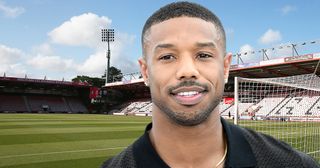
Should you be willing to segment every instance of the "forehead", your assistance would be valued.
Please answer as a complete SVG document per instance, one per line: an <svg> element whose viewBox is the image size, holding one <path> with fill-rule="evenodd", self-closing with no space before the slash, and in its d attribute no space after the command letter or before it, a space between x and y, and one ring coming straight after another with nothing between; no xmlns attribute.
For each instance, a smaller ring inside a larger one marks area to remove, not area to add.
<svg viewBox="0 0 320 168"><path fill-rule="evenodd" d="M177 17L179 18L174 18L155 24L149 28L144 37L144 50L150 50L154 46L159 43L163 43L176 44L183 42L186 46L188 42L189 43L211 42L219 46L221 39L221 34L213 23L198 18L186 17Z"/></svg>

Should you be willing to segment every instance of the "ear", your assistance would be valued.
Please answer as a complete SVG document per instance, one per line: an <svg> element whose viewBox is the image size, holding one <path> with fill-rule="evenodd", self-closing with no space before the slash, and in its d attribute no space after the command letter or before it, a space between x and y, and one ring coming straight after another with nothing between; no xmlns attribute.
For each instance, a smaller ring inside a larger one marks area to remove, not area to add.
<svg viewBox="0 0 320 168"><path fill-rule="evenodd" d="M144 80L146 86L149 86L149 80L148 73L148 69L146 60L142 57L143 58L141 58L138 60L140 68L140 71Z"/></svg>
<svg viewBox="0 0 320 168"><path fill-rule="evenodd" d="M232 53L227 53L225 57L224 58L224 80L226 84L228 82L229 72L231 62L232 58Z"/></svg>

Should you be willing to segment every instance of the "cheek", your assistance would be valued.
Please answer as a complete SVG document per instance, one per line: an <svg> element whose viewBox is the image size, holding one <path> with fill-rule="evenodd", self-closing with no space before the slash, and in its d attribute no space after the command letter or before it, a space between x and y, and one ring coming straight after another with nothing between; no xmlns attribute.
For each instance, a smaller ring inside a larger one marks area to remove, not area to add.
<svg viewBox="0 0 320 168"><path fill-rule="evenodd" d="M200 74L208 80L215 83L218 81L223 80L224 74L224 69L222 65L217 63L210 63L212 64L208 64L199 66L199 70Z"/></svg>
<svg viewBox="0 0 320 168"><path fill-rule="evenodd" d="M223 91L224 87L224 74L223 67L221 66L210 66L212 67L207 66L203 68L202 67L200 73L205 80L210 84L214 92L214 93Z"/></svg>
<svg viewBox="0 0 320 168"><path fill-rule="evenodd" d="M167 84L173 76L169 74L170 73L166 71L166 69L160 67L154 66L150 72L149 75L150 82L151 92L156 92L161 94L165 91L164 89L166 88Z"/></svg>

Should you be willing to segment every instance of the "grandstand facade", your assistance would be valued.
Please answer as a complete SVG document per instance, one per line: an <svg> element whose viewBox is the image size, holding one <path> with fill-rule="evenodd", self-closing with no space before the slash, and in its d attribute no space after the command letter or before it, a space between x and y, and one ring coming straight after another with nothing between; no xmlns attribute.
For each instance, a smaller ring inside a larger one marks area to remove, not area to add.
<svg viewBox="0 0 320 168"><path fill-rule="evenodd" d="M0 77L0 112L5 113L88 113L88 108L90 104L89 93L90 85L86 83L80 83L61 81L20 78L7 77L3 76L5 77Z"/></svg>

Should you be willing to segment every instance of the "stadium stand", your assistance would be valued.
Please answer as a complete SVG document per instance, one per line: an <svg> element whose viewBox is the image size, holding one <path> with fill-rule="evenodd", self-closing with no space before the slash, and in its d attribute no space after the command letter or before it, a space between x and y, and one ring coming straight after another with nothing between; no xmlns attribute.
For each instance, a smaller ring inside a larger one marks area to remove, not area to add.
<svg viewBox="0 0 320 168"><path fill-rule="evenodd" d="M269 113L278 107L280 106L278 105L282 103L285 98L283 97L266 97L264 98L256 105L261 108L260 109L256 111L255 115L258 116L267 116ZM271 108L271 111L270 110Z"/></svg>
<svg viewBox="0 0 320 168"><path fill-rule="evenodd" d="M37 113L88 113L88 109L87 107L90 102L89 93L90 85L86 83L82 83L59 81L45 80L22 78L4 77L0 77L0 112Z"/></svg>
<svg viewBox="0 0 320 168"><path fill-rule="evenodd" d="M320 96L318 96L318 98L315 103L314 103L310 109L310 113L312 113L318 116L320 116Z"/></svg>
<svg viewBox="0 0 320 168"><path fill-rule="evenodd" d="M23 96L13 95L0 95L0 111L5 112L26 112L28 111L26 107L26 103Z"/></svg>
<svg viewBox="0 0 320 168"><path fill-rule="evenodd" d="M31 111L34 112L51 112L66 113L70 111L70 110L67 106L63 98L62 97L58 97L40 96L27 96L28 101L30 108Z"/></svg>
<svg viewBox="0 0 320 168"><path fill-rule="evenodd" d="M153 115L151 113L152 105L151 101L135 101L137 102L132 102L127 106L119 112L115 113L112 114L116 115L127 115L144 116L149 116Z"/></svg>
<svg viewBox="0 0 320 168"><path fill-rule="evenodd" d="M233 104L231 105L222 105L222 107L228 107L221 112L223 113L220 113L220 115L226 118L231 118L229 117L233 118L234 114L234 106ZM240 116L247 116L249 115L248 113L248 109L254 104L252 103L241 103L241 105L239 109ZM220 108L221 110L221 107Z"/></svg>
<svg viewBox="0 0 320 168"><path fill-rule="evenodd" d="M150 100L147 105L142 108L138 111L137 115L141 115L144 116L142 115L148 116L152 116L152 103Z"/></svg>
<svg viewBox="0 0 320 168"><path fill-rule="evenodd" d="M239 112L240 116L253 116L265 118L268 117L288 117L297 116L302 117L312 115L319 116L320 112L320 96L316 96L306 97L296 96L298 97L266 97L257 103L256 104L252 103L240 103ZM222 101L220 104L221 116L228 117L230 112L232 117L234 113L234 108L233 104L224 104Z"/></svg>
<svg viewBox="0 0 320 168"><path fill-rule="evenodd" d="M86 107L81 102L78 98L70 97L71 98L66 98L67 101L69 106L72 113L87 113L88 111Z"/></svg>
<svg viewBox="0 0 320 168"><path fill-rule="evenodd" d="M233 104L225 104L222 100L220 103L219 109L220 107L220 115L225 117L226 118L232 118L233 114L234 116L234 111Z"/></svg>
<svg viewBox="0 0 320 168"><path fill-rule="evenodd" d="M219 105L220 111L222 116L223 115L228 115L227 112L227 110L231 107L232 107L233 104L227 104L222 101L221 101Z"/></svg>
<svg viewBox="0 0 320 168"><path fill-rule="evenodd" d="M309 111L310 109L316 102L319 98L318 96L315 96L311 97L297 97L285 98L287 99L287 103L283 105L283 107L275 112L271 113L270 116L304 116L310 114L311 112Z"/></svg>
<svg viewBox="0 0 320 168"><path fill-rule="evenodd" d="M256 103L241 103L239 108L240 118L247 119L252 119L252 116L264 118L269 117L277 117L282 116L280 117L301 116L299 117L307 116L311 114L318 115L320 114L320 96L316 96L306 97L296 96L298 97L266 97ZM118 111L112 114L116 115L129 115L148 116L152 116L152 101L134 101L136 102L131 102L126 105L122 110L116 110ZM219 105L220 111L220 115L226 118L232 118L234 115L234 104L225 104L222 100Z"/></svg>

